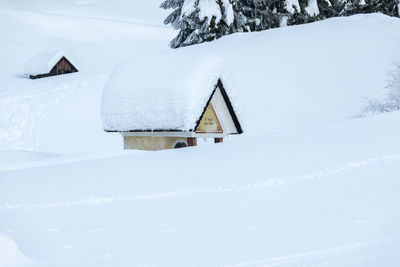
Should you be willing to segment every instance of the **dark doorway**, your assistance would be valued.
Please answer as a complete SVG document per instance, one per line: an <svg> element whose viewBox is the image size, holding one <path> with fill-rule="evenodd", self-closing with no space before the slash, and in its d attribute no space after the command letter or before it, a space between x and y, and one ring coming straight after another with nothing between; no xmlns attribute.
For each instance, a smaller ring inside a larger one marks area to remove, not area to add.
<svg viewBox="0 0 400 267"><path fill-rule="evenodd" d="M174 149L186 147L188 146L186 142L182 141L179 141L175 144Z"/></svg>

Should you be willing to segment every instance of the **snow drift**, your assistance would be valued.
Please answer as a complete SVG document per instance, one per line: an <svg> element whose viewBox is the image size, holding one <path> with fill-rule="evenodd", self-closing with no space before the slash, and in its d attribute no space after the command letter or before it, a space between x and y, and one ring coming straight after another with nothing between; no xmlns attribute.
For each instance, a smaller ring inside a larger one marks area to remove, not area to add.
<svg viewBox="0 0 400 267"><path fill-rule="evenodd" d="M0 266L5 267L17 267L30 266L34 264L35 263L20 252L19 248L13 239L1 233L0 234Z"/></svg>

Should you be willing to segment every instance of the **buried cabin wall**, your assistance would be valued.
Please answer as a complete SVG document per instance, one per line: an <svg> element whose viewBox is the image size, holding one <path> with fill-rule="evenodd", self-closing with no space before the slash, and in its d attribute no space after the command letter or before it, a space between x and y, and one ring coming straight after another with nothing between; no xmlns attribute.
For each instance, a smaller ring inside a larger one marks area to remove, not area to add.
<svg viewBox="0 0 400 267"><path fill-rule="evenodd" d="M64 57L57 63L56 68L56 75L66 74L70 73L77 72L77 69Z"/></svg>
<svg viewBox="0 0 400 267"><path fill-rule="evenodd" d="M188 146L192 145L188 143L188 138L184 137L163 137L143 136L124 136L124 149L128 149L145 150L152 151L169 149L173 149L175 144L179 141L184 141Z"/></svg>

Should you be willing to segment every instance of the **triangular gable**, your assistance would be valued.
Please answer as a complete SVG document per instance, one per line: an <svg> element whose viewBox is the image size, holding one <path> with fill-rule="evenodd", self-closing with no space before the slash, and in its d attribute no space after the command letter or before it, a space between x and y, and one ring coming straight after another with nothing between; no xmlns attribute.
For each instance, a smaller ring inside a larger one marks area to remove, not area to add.
<svg viewBox="0 0 400 267"><path fill-rule="evenodd" d="M59 74L58 68L59 65L65 64L67 67L64 66L64 69L68 70L65 73L68 73L78 72L77 68L64 56L63 56L54 66L50 72L51 73ZM64 74L64 73L60 73L60 74Z"/></svg>
<svg viewBox="0 0 400 267"><path fill-rule="evenodd" d="M214 133L235 134L239 134L243 133L241 126L233 109L232 105L220 79L212 92L212 93L203 112L198 121L194 131L197 133Z"/></svg>
<svg viewBox="0 0 400 267"><path fill-rule="evenodd" d="M39 53L33 56L25 65L25 74L28 75L33 75L33 76L45 74L49 73L54 67L63 57L68 58L68 62L76 68L76 66L71 59L69 55L62 51L51 51L47 52Z"/></svg>

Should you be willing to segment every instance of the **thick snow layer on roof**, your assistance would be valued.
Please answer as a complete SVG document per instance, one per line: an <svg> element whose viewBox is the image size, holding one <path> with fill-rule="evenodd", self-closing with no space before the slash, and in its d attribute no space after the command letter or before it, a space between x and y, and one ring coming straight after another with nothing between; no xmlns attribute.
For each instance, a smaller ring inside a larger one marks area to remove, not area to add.
<svg viewBox="0 0 400 267"><path fill-rule="evenodd" d="M47 52L39 53L34 56L26 63L25 68L25 74L28 75L37 75L49 73L51 70L62 57L65 57L73 64L71 61L69 56L63 51L51 51Z"/></svg>
<svg viewBox="0 0 400 267"><path fill-rule="evenodd" d="M194 128L206 105L219 78L232 101L232 83L226 72L224 60L216 54L209 54L193 53L198 50L186 49L179 51L136 57L122 63L117 67L105 87L103 93L102 106L103 126L105 130L117 131L166 129L171 130L190 130Z"/></svg>

